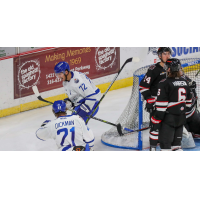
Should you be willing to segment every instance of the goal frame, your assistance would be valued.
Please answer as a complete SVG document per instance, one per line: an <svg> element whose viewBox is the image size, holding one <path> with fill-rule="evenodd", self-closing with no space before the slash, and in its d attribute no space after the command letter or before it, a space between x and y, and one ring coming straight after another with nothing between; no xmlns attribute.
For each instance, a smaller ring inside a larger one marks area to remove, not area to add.
<svg viewBox="0 0 200 200"><path fill-rule="evenodd" d="M144 120L143 121L144 108L144 103L143 98L139 90L139 84L145 75L147 73L137 75L139 74L136 73L143 68L145 68L146 72L147 72L148 68L153 65L152 63L152 65L148 65L140 68L136 70L133 74L133 79L136 78L138 78L138 87L137 85L138 91L138 102L139 106L138 111L138 130L139 130L146 127L143 126ZM129 149L136 150L142 150L143 148L143 131L139 131L138 134L138 138L137 147L128 147L121 145L117 145L107 142L103 139L101 140L104 145L105 143L105 145L117 148ZM180 59L183 69L190 66L193 66L194 70L196 65L200 64L200 58L186 58L184 59ZM127 107L129 103L133 94L133 88L132 91L130 99L127 105ZM125 108L118 120L120 119L120 118L123 114L126 108ZM190 69L187 71L196 71ZM200 70L200 66L198 66L199 68ZM134 86L135 85L131 86L134 87ZM149 121L148 122L149 124Z"/></svg>

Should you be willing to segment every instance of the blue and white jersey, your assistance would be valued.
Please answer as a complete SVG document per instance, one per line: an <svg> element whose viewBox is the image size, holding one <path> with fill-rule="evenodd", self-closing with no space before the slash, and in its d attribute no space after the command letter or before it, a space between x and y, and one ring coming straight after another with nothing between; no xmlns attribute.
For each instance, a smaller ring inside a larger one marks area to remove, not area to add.
<svg viewBox="0 0 200 200"><path fill-rule="evenodd" d="M101 92L100 91L88 77L84 74L80 72L75 71L71 71L72 76L70 81L65 81L63 82L63 86L65 90L65 92L68 96L69 99L73 102L75 106L77 106L85 102L85 104L89 106L90 109L92 110L95 103L100 100L101 96Z"/></svg>
<svg viewBox="0 0 200 200"><path fill-rule="evenodd" d="M66 116L62 116L50 122L36 131L36 135L38 139L42 140L53 139L55 140L59 150L63 151L72 150L74 146L84 146L84 148L87 142L91 148L92 147L94 146L94 135L91 129L89 129L85 123L82 118L76 115L68 115Z"/></svg>

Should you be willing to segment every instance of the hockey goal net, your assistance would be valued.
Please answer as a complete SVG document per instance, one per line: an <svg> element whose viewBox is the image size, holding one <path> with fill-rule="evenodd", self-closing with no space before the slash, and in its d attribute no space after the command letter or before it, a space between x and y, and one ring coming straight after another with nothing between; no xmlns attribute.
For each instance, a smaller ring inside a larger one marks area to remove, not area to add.
<svg viewBox="0 0 200 200"><path fill-rule="evenodd" d="M143 101L142 97L139 91L139 84L142 79L151 65L149 65L144 67L140 68L134 72L133 77L133 82L132 93L129 101L125 109L117 121L116 124L120 123L123 126L132 130L138 130L149 127L149 113L145 109L146 100ZM134 132L123 131L124 135L120 136L116 129L116 127L112 127L112 128L103 134L101 138L103 144L114 147L127 149L131 149L142 150L143 148L143 131L136 132L138 131ZM196 87L197 96L200 97L200 58L190 58L186 59L180 59L185 74L191 79L196 82L197 89Z"/></svg>

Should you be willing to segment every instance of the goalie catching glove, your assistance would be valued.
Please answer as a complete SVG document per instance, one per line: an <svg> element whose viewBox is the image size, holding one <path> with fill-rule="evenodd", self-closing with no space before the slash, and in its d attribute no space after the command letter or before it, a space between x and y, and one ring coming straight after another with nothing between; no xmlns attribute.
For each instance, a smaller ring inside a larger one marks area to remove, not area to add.
<svg viewBox="0 0 200 200"><path fill-rule="evenodd" d="M153 111L154 105L156 101L156 99L151 97L150 97L146 99L146 105L145 110L150 113Z"/></svg>

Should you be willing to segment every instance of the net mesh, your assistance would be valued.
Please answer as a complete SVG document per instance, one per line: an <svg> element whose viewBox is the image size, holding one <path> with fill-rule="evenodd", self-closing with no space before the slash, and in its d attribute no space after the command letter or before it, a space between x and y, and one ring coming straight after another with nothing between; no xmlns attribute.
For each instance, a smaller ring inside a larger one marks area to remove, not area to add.
<svg viewBox="0 0 200 200"><path fill-rule="evenodd" d="M128 103L126 107L121 115L118 119L116 123L116 124L120 123L122 126L133 130L138 130L140 126L140 128L144 128L149 127L149 113L145 111L145 106L146 102L145 99L142 103L142 125L141 123L139 127L139 82L141 79L146 73L148 69L151 65L150 65L143 67L135 71L133 77L133 82L132 93ZM107 145L121 148L136 149L138 148L138 132L131 133L123 130L124 136L120 137L118 132L117 131L116 127L112 127L111 129L106 132L102 135L102 142ZM197 75L200 69L200 64L196 64L191 66L185 67L183 69L184 73L191 79L196 82L197 87L196 90L198 98L200 95L200 73ZM200 59L200 58L187 58L189 59L184 59L180 60L182 64L189 63Z"/></svg>

